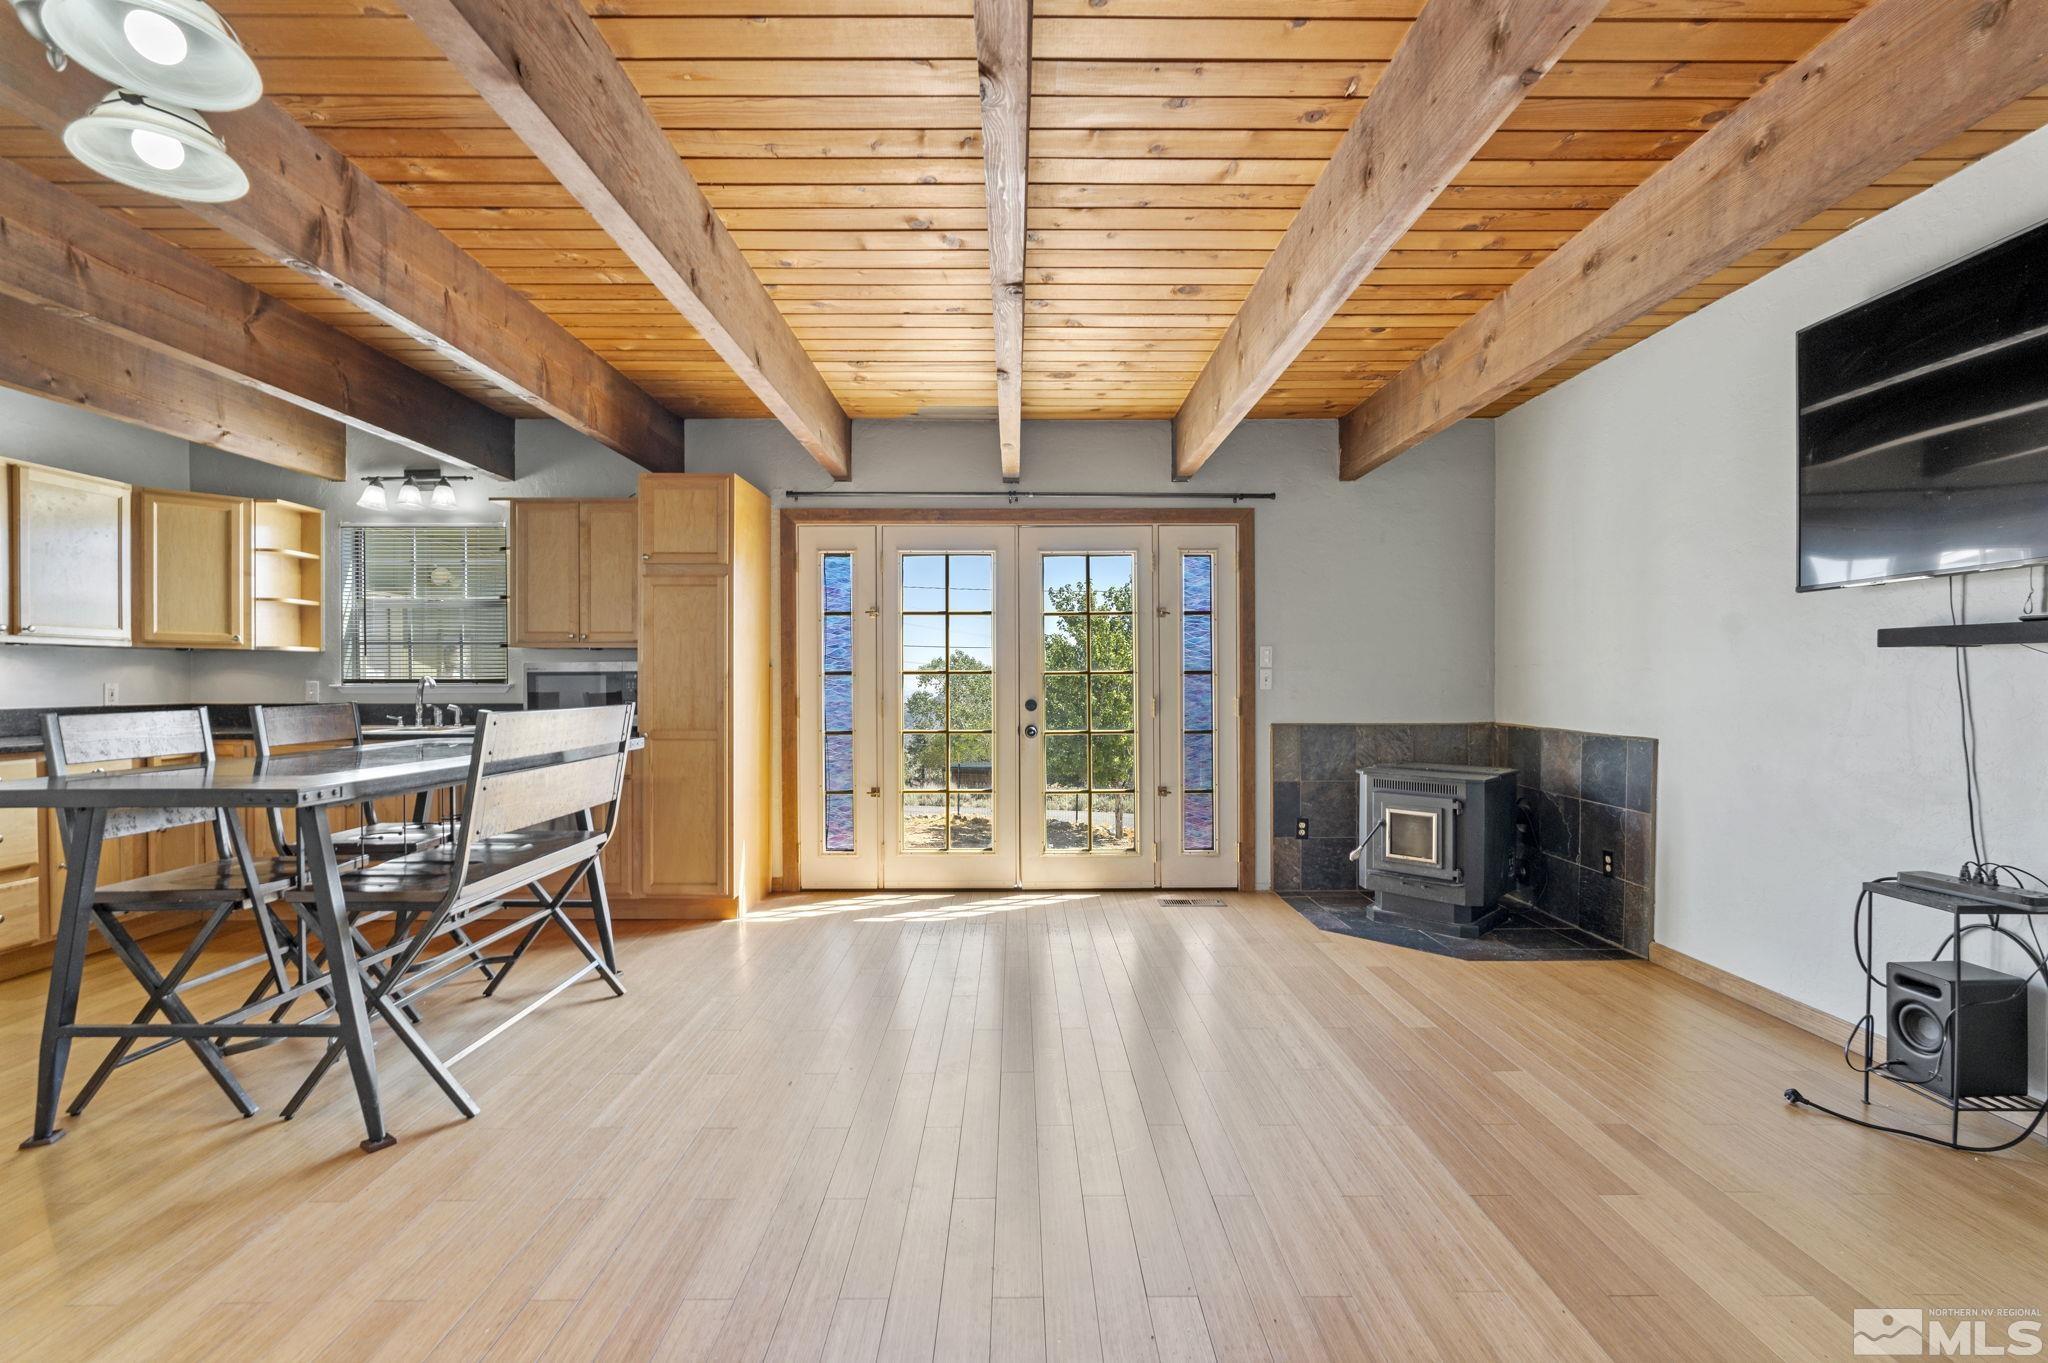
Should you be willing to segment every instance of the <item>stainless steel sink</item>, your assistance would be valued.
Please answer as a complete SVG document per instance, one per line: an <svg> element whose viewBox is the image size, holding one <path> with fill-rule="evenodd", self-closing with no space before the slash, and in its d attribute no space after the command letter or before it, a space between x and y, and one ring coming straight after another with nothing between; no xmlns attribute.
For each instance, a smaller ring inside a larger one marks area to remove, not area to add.
<svg viewBox="0 0 2048 1363"><path fill-rule="evenodd" d="M420 741L443 740L458 742L468 741L475 734L473 725L425 725L421 726L398 724L365 726L362 731L364 739L378 741Z"/></svg>

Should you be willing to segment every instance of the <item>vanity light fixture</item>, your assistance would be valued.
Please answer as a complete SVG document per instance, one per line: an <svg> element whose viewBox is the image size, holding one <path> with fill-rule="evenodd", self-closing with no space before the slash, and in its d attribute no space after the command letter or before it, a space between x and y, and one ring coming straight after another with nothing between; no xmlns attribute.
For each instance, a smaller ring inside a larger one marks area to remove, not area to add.
<svg viewBox="0 0 2048 1363"><path fill-rule="evenodd" d="M357 506L371 510L384 511L395 505L399 509L416 510L428 505L437 510L455 510L459 502L453 482L471 481L471 475L451 474L435 468L411 468L398 475L365 476L362 480L366 485L357 502ZM385 485L388 481L399 483L395 496L388 496Z"/></svg>

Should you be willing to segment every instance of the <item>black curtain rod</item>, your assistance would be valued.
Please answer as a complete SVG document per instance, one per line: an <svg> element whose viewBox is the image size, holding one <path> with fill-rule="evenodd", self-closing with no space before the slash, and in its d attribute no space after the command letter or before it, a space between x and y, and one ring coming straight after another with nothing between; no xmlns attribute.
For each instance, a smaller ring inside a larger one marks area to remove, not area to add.
<svg viewBox="0 0 2048 1363"><path fill-rule="evenodd" d="M846 489L809 490L785 489L783 495L792 501L807 499L836 498L934 499L999 498L1013 503L1022 500L1040 498L1112 499L1128 501L1193 500L1227 501L1232 503L1278 500L1274 492L1213 492L1191 491L1144 492L980 490L950 492L927 490L899 491L878 491Z"/></svg>

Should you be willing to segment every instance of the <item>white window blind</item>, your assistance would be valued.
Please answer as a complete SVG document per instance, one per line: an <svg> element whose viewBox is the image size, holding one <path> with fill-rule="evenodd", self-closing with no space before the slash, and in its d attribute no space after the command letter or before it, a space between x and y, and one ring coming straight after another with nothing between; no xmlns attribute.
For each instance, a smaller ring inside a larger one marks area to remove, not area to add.
<svg viewBox="0 0 2048 1363"><path fill-rule="evenodd" d="M503 525L365 525L345 527L346 566L344 589L344 682L409 681L428 674L443 682L503 683L508 679L507 532Z"/></svg>

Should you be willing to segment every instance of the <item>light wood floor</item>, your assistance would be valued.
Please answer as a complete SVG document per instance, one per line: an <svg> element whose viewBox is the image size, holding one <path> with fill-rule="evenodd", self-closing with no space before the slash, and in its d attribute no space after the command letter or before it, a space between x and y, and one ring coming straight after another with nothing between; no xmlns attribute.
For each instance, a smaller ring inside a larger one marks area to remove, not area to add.
<svg viewBox="0 0 2048 1363"><path fill-rule="evenodd" d="M1643 963L1465 964L1320 933L1270 895L1231 895L1223 908L1176 909L1129 894L784 899L744 924L627 927L622 942L628 997L580 985L464 1068L484 1115L462 1122L393 1042L380 1047L399 1145L367 1157L347 1082L337 1073L297 1122L272 1116L311 1057L302 1041L244 1057L240 1072L268 1112L240 1121L186 1053L167 1053L123 1072L59 1146L24 1153L43 977L0 984L0 1111L12 1125L0 1164L0 1352L11 1358L550 1359L1786 1359L1848 1357L1855 1306L2035 1307L2048 1296L2048 1148L1977 1159L1861 1132L1782 1104L1785 1086L1846 1102L1854 1087L1834 1048ZM430 1036L476 1034L509 1006L445 992L427 1005ZM140 996L95 957L89 1014L125 1018ZM82 1042L74 1085L98 1052Z"/></svg>

